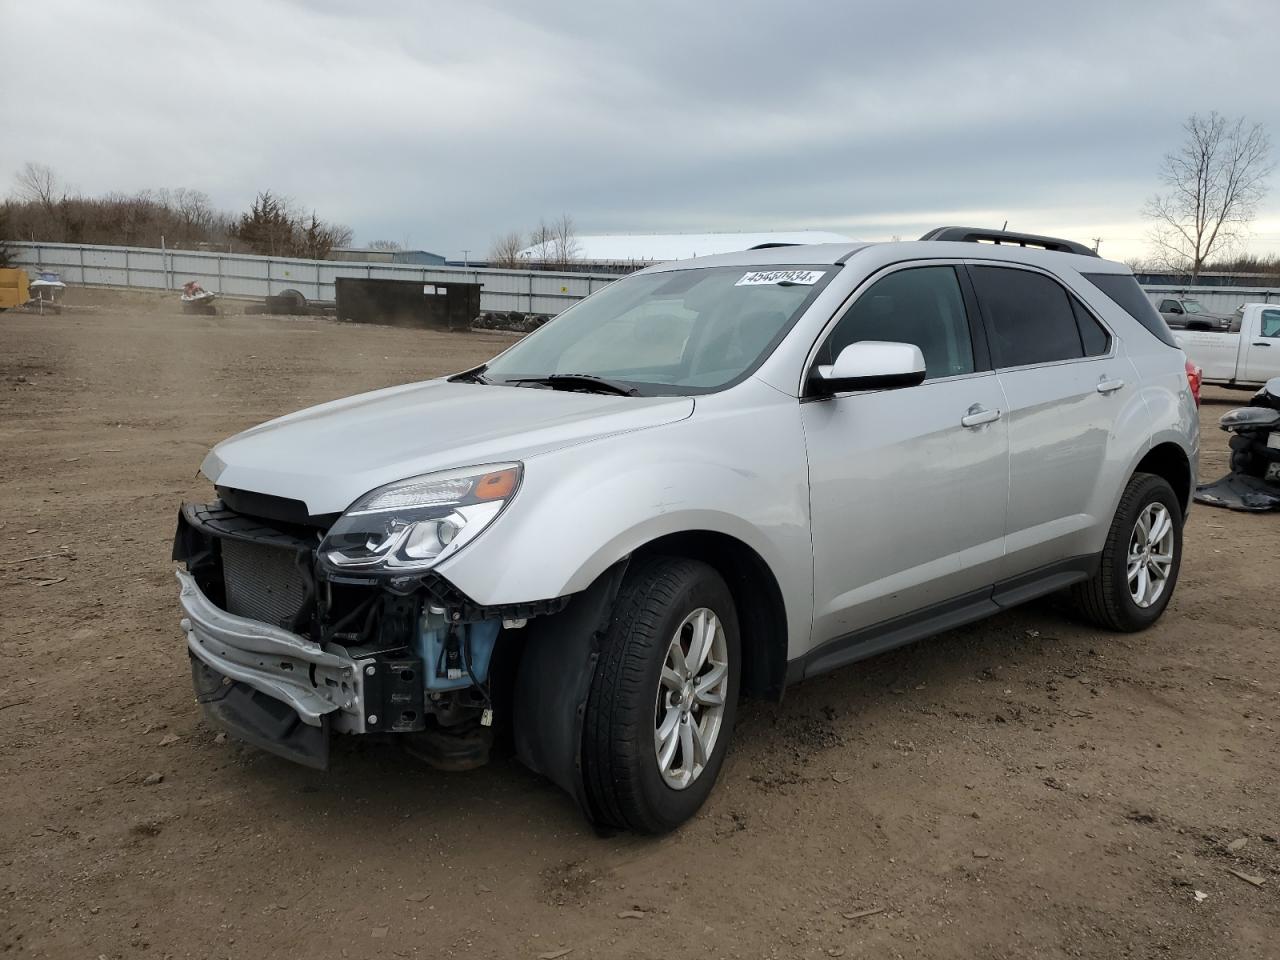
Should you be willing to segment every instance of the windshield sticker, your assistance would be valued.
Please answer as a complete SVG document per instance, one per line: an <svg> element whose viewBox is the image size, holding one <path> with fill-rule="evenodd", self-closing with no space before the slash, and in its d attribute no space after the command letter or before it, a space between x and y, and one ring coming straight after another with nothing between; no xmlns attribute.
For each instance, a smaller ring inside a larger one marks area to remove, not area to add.
<svg viewBox="0 0 1280 960"><path fill-rule="evenodd" d="M775 271L761 271L748 273L736 282L735 286L766 285L791 284L802 285L813 285L824 276L825 271L796 270L779 270Z"/></svg>

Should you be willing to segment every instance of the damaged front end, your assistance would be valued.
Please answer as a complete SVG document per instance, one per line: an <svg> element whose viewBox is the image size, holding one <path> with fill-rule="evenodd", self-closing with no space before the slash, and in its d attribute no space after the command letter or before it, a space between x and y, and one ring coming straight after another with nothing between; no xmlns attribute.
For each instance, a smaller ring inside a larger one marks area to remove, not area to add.
<svg viewBox="0 0 1280 960"><path fill-rule="evenodd" d="M501 679L513 670L519 648L512 636L529 618L560 612L569 598L498 607L478 606L430 568L489 524L519 483L518 469L502 464L502 469L422 478L373 491L340 516L311 516L301 502L219 487L217 502L182 506L172 556L187 568L177 571L196 696L209 717L238 738L306 766L327 768L331 734L397 736L410 752L443 769L466 769L486 762L492 738L495 702L511 699Z"/></svg>

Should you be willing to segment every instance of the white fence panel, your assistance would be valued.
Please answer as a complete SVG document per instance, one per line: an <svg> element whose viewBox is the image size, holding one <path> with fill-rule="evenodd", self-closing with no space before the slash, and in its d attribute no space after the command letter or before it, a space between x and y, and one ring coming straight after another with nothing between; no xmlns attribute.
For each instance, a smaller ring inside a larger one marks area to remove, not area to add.
<svg viewBox="0 0 1280 960"><path fill-rule="evenodd" d="M11 244L18 264L58 271L68 283L79 284L177 290L188 280L196 280L207 288L232 297L260 298L297 289L310 300L333 300L338 276L429 281L481 283L481 310L524 312L554 314L616 279L617 275L550 272L404 264L367 264L265 257L209 251L171 251L149 248L20 242Z"/></svg>
<svg viewBox="0 0 1280 960"><path fill-rule="evenodd" d="M334 300L337 277L365 277L439 282L470 282L482 284L481 309L487 311L511 311L554 314L618 278L614 275L399 264L373 264L266 257L208 251L166 251L152 248L11 242L16 261L24 266L57 270L68 283L177 290L190 278L227 296L259 298L295 289L311 300ZM1280 288L1149 286L1143 287L1155 303L1171 294L1194 296L1210 311L1229 314L1244 302L1280 302Z"/></svg>

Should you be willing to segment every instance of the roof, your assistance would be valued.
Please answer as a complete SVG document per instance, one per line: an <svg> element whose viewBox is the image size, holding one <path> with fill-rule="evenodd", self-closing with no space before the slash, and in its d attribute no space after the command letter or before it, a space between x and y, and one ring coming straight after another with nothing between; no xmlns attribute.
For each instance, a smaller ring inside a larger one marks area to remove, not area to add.
<svg viewBox="0 0 1280 960"><path fill-rule="evenodd" d="M948 240L923 240L867 243L854 241L813 245L801 245L732 252L694 260L666 262L649 267L648 272L720 266L816 265L844 263L855 254L859 254L858 263L871 256L883 264L918 259L991 260L1045 266L1066 266L1083 273L1130 273L1128 266L1096 256L1023 247L1014 245Z"/></svg>
<svg viewBox="0 0 1280 960"><path fill-rule="evenodd" d="M581 235L575 237L575 259L580 261L619 263L650 263L686 259L746 250L764 244L807 244L852 243L852 239L840 234L822 231L772 231L739 233L600 235ZM532 260L546 260L554 246L554 241L528 247L520 251L519 257Z"/></svg>
<svg viewBox="0 0 1280 960"><path fill-rule="evenodd" d="M445 263L445 257L434 252L422 250L382 249L348 247L331 249L328 259L355 262L410 263L418 263L441 264Z"/></svg>
<svg viewBox="0 0 1280 960"><path fill-rule="evenodd" d="M819 265L840 263L847 257L873 244L851 241L839 243L782 246L755 250L736 251L684 261L667 261L650 267L646 272L655 272L692 267L796 265Z"/></svg>

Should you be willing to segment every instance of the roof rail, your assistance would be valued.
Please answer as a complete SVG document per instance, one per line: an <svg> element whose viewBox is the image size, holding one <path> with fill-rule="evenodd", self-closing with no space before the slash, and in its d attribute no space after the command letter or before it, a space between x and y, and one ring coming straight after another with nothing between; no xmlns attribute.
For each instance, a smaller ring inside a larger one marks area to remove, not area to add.
<svg viewBox="0 0 1280 960"><path fill-rule="evenodd" d="M920 237L920 241L941 241L986 242L996 244L1012 245L1097 257L1097 252L1083 244L1073 241L1053 237L982 228L951 226L937 228Z"/></svg>
<svg viewBox="0 0 1280 960"><path fill-rule="evenodd" d="M797 243L791 242L774 241L761 243L748 248L750 250L759 250L802 245Z"/></svg>

